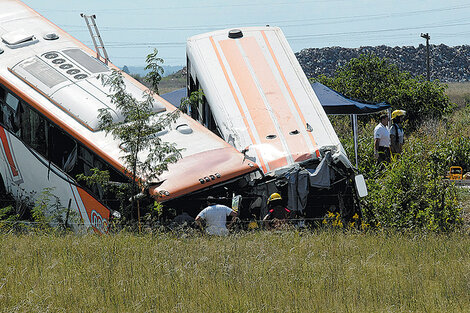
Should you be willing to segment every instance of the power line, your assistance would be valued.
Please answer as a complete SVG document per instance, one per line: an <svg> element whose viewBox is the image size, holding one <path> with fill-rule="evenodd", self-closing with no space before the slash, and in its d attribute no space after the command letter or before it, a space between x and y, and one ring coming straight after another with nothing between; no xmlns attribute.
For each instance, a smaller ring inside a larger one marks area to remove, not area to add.
<svg viewBox="0 0 470 313"><path fill-rule="evenodd" d="M172 6L142 7L138 8L134 7L124 8L114 8L98 9L94 9L94 13L120 13L127 14L130 12L137 12L141 11L147 14L155 15L154 11L167 10L199 9L220 8L226 8L239 7L243 8L250 7L263 7L284 6L286 5L291 6L297 4L313 3L315 4L322 3L343 2L347 2L347 0L303 0L305 1L300 1L274 2L270 1L264 2L249 2L245 4L235 4L231 3L207 5L194 5L184 6L178 5ZM39 9L40 10L50 12L64 12L68 13L73 12L80 12L84 9L68 9L46 8Z"/></svg>
<svg viewBox="0 0 470 313"><path fill-rule="evenodd" d="M463 23L455 23L444 25L433 25L406 27L383 29L363 31L340 32L332 33L310 34L287 36L286 37L289 41L293 41L310 39L315 38L348 36L349 37L353 35L360 36L366 36L371 37L368 35L375 34L380 34L379 38L383 38L383 33L387 33L398 31L402 31L419 30L425 28L439 28L461 26L466 25L470 25L470 22ZM175 42L108 42L107 45L108 47L119 48L126 48L130 47L137 48L144 48L152 46L171 47L178 47L185 46L186 42L185 41ZM400 36L405 38L409 35L388 35L391 36Z"/></svg>
<svg viewBox="0 0 470 313"><path fill-rule="evenodd" d="M284 27L296 27L343 23L355 22L365 20L369 21L370 20L389 18L410 16L419 14L449 11L454 10L461 10L466 8L470 8L470 4L450 7L402 12L378 14L332 17L317 18L301 19L273 21L269 20L269 25L278 25ZM207 31L222 28L228 28L233 24L218 24L206 25L167 26L151 27L130 27L116 26L118 27L108 26L100 27L101 30L109 32L114 31L179 31L198 30ZM65 24L61 27L68 28L75 28L82 29L82 25L71 25ZM242 23L248 26L256 25L260 25L259 21L255 22ZM302 23L300 24L290 25L287 23Z"/></svg>

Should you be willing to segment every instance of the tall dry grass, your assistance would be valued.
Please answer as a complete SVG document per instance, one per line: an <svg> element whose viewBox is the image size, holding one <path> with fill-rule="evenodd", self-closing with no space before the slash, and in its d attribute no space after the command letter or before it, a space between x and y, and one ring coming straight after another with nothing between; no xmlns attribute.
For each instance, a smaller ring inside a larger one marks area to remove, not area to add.
<svg viewBox="0 0 470 313"><path fill-rule="evenodd" d="M451 101L452 102L456 104L460 107L467 105L470 100L470 82L452 82L450 83L446 83L448 87L446 91L446 93L449 97Z"/></svg>
<svg viewBox="0 0 470 313"><path fill-rule="evenodd" d="M140 236L129 234L102 236L74 236L0 235L0 312L7 312L424 312L470 312L470 238L462 234L438 235L383 233L346 233L338 231L295 232L259 232L239 234L223 238L194 235L186 238L165 234Z"/></svg>

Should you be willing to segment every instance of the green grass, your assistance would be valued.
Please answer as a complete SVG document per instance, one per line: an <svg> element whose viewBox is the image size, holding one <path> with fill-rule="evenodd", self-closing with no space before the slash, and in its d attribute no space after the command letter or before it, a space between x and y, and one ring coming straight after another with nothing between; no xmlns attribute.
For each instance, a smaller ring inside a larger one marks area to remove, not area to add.
<svg viewBox="0 0 470 313"><path fill-rule="evenodd" d="M240 234L222 238L213 238L195 235L186 238L165 234L139 236L128 234L101 236L71 236L4 235L0 236L0 312L289 312L470 312L470 238L464 234L437 235L385 233L374 234L362 233L358 234L327 230L316 232L260 232Z"/></svg>
<svg viewBox="0 0 470 313"><path fill-rule="evenodd" d="M181 76L175 75L175 74L163 78L159 84L159 93L162 94L170 92L181 88L185 88L186 86L186 78Z"/></svg>

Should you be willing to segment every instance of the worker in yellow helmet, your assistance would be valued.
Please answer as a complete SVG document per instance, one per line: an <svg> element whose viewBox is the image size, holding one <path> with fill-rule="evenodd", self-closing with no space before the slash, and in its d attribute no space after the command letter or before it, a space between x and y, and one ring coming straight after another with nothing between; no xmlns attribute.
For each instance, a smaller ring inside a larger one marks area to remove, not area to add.
<svg viewBox="0 0 470 313"><path fill-rule="evenodd" d="M291 212L290 210L286 208L283 204L281 195L278 193L274 193L269 196L267 203L268 205L268 211L267 215L263 218L264 224L268 229L273 228L277 228L285 224L286 220L290 218Z"/></svg>
<svg viewBox="0 0 470 313"><path fill-rule="evenodd" d="M404 140L404 132L402 126L403 121L407 111L401 110L394 110L392 113L392 124L390 128L390 149L392 154L400 154L402 151Z"/></svg>

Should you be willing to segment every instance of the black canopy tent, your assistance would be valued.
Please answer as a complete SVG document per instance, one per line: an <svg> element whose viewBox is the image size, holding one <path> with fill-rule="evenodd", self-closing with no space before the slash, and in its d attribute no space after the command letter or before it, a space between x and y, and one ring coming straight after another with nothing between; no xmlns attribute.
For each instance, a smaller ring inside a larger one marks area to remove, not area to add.
<svg viewBox="0 0 470 313"><path fill-rule="evenodd" d="M362 115L375 113L384 110L388 110L391 106L384 102L376 104L356 101L348 98L318 82L311 83L311 85L319 101L322 105L326 113L330 115L351 115L354 142L355 162L357 168L358 166L358 151L357 128L357 115Z"/></svg>
<svg viewBox="0 0 470 313"><path fill-rule="evenodd" d="M390 105L384 102L376 104L370 103L361 102L349 99L337 92L322 84L318 82L315 82L311 84L314 91L319 100L323 107L326 113L330 115L360 115L369 114L388 109L390 108Z"/></svg>
<svg viewBox="0 0 470 313"><path fill-rule="evenodd" d="M183 98L187 97L187 90L186 88L182 88L171 92L160 95L160 96L173 105L178 108L180 107L181 101Z"/></svg>
<svg viewBox="0 0 470 313"><path fill-rule="evenodd" d="M353 132L356 168L358 165L358 155L357 132L357 115L361 115L370 114L384 110L390 109L390 105L384 102L376 104L361 102L349 99L339 93L320 83L314 81L311 85L319 101L328 115L351 115ZM187 96L187 88L182 88L162 95L160 96L178 108L179 107L182 99Z"/></svg>

